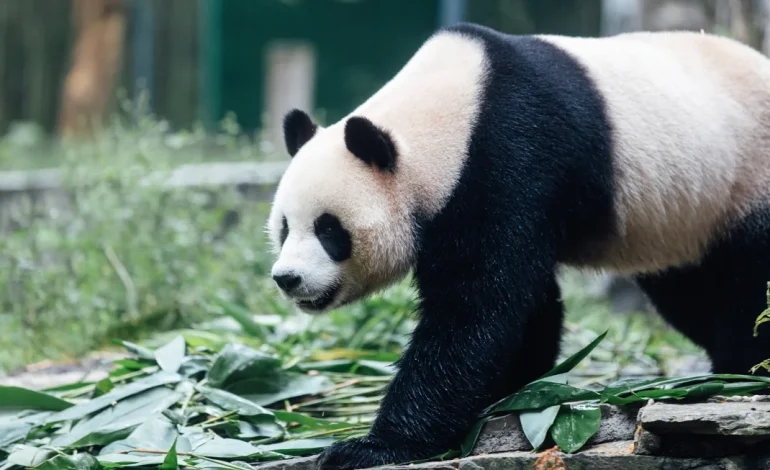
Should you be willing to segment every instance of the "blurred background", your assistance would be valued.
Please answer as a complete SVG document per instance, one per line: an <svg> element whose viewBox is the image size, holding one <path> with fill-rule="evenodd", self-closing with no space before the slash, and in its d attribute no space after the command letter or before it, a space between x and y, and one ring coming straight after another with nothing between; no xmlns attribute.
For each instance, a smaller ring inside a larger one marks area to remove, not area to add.
<svg viewBox="0 0 770 470"><path fill-rule="evenodd" d="M436 28L460 21L476 22L513 34L548 33L597 37L635 30L700 30L731 36L764 52L770 51L769 0L0 0L0 319L0 376L39 361L82 358L91 351L110 347L110 339L151 339L171 331L182 331L193 344L212 345L232 335L284 351L296 346L315 356L336 349L351 357L366 351L396 358L412 325L413 293L407 281L363 303L317 319L298 314L280 299L267 275L272 261L263 229L272 190L287 162L279 126L284 113L294 106L310 111L321 124L336 121L384 84ZM602 374L669 373L699 364L701 353L649 312L645 300L630 283L605 276L564 273L563 284L571 338L613 326Z"/></svg>

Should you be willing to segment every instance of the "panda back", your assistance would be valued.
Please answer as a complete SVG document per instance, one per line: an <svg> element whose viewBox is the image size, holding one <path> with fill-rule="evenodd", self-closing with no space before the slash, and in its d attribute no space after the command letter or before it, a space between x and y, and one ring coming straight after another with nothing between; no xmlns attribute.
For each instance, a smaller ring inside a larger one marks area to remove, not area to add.
<svg viewBox="0 0 770 470"><path fill-rule="evenodd" d="M602 39L549 36L540 37L571 54L585 69L603 98L612 130L617 235L597 265L630 271L649 270L699 259L709 242L738 218L765 202L770 188L770 62L758 52L731 40L703 34L684 32L632 33Z"/></svg>

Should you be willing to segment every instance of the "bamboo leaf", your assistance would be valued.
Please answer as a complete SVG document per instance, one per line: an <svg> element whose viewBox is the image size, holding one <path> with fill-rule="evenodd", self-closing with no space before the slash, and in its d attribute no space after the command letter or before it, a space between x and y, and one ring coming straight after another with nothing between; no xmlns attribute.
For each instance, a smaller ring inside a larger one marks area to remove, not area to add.
<svg viewBox="0 0 770 470"><path fill-rule="evenodd" d="M243 380L226 387L227 391L243 397L258 405L267 406L277 402L306 395L316 394L335 385L329 378L321 375L310 376L312 375L290 373L280 374Z"/></svg>
<svg viewBox="0 0 770 470"><path fill-rule="evenodd" d="M155 415L148 419L131 432L125 439L114 441L103 448L100 452L101 455L131 451L137 449L143 449L154 448L163 449L167 448L177 441L179 434L175 425L161 415ZM190 449L189 445L185 448L184 443L190 442L186 439L177 443L182 449L182 451Z"/></svg>
<svg viewBox="0 0 770 470"><path fill-rule="evenodd" d="M20 387L10 386L0 386L0 410L34 410L61 411L73 407L72 403L58 398L48 394Z"/></svg>
<svg viewBox="0 0 770 470"><path fill-rule="evenodd" d="M560 406L556 405L537 411L526 411L520 413L520 420L523 432L532 446L536 451L543 444L550 428L558 414Z"/></svg>
<svg viewBox="0 0 770 470"><path fill-rule="evenodd" d="M68 433L58 437L51 444L62 447L82 447L92 445L105 445L128 436L134 429L154 414L159 413L172 405L182 398L182 393L166 388L160 387L127 398L119 402L114 406L109 407L89 419L79 421Z"/></svg>
<svg viewBox="0 0 770 470"><path fill-rule="evenodd" d="M107 377L95 384L94 397L101 396L109 392L115 388L114 383Z"/></svg>
<svg viewBox="0 0 770 470"><path fill-rule="evenodd" d="M177 454L176 450L177 440L175 439L164 460L160 467L160 470L176 470L178 467L178 463Z"/></svg>
<svg viewBox="0 0 770 470"><path fill-rule="evenodd" d="M595 349L607 335L608 331L605 331L590 343L586 346L556 366L542 377L548 377L559 374L563 374L569 372Z"/></svg>
<svg viewBox="0 0 770 470"><path fill-rule="evenodd" d="M570 453L575 452L582 448L585 444L599 429L601 420L601 409L596 405L583 405L578 404L574 405L562 405L551 429L551 435L554 441L563 452Z"/></svg>
<svg viewBox="0 0 770 470"><path fill-rule="evenodd" d="M499 402L492 410L493 413L513 411L537 410L561 404L568 401L589 400L595 400L600 398L600 394L594 391L579 389L568 385L541 380L532 383L526 386L518 392Z"/></svg>
<svg viewBox="0 0 770 470"><path fill-rule="evenodd" d="M144 467L142 468L156 467L163 464L166 455L160 454L151 455L147 454L140 455L130 454L107 454L96 457L101 466L108 469L117 468Z"/></svg>
<svg viewBox="0 0 770 470"><path fill-rule="evenodd" d="M261 338L267 337L267 329L255 321L251 312L245 308L239 305L220 298L216 299L216 300L223 309L224 313L239 323L245 333L251 336Z"/></svg>
<svg viewBox="0 0 770 470"><path fill-rule="evenodd" d="M149 349L131 342L118 340L113 343L124 345L123 346L125 349L139 358L147 360L154 361L155 357L153 351Z"/></svg>
<svg viewBox="0 0 770 470"><path fill-rule="evenodd" d="M278 452L282 454L296 456L305 455L319 452L336 442L336 439L330 438L314 438L312 439L304 439L288 440L283 442L272 444L259 446L260 452Z"/></svg>
<svg viewBox="0 0 770 470"><path fill-rule="evenodd" d="M177 373L185 356L185 349L186 345L184 337L179 335L165 345L157 349L154 354L154 358L163 371Z"/></svg>
<svg viewBox="0 0 770 470"><path fill-rule="evenodd" d="M228 380L233 381L245 378L266 376L276 372L281 364L279 359L273 356L265 354L243 345L229 343L221 350L208 373L208 383L213 387L219 387L225 384Z"/></svg>
<svg viewBox="0 0 770 470"><path fill-rule="evenodd" d="M302 414L293 412L288 412L280 410L272 410L277 419L286 423L297 423L302 425L307 430L332 430L346 428L350 426L348 423L336 422L325 419L317 418Z"/></svg>
<svg viewBox="0 0 770 470"><path fill-rule="evenodd" d="M0 423L0 449L4 448L9 445L19 441L27 436L34 426L30 423L19 421L14 422Z"/></svg>
<svg viewBox="0 0 770 470"><path fill-rule="evenodd" d="M181 376L175 373L169 373L162 371L134 382L128 385L116 388L106 394L99 397L72 407L58 413L49 418L48 423L53 423L62 421L79 419L110 406L114 403L147 390L169 384L177 383L181 380Z"/></svg>
<svg viewBox="0 0 770 470"><path fill-rule="evenodd" d="M262 452L259 448L244 441L233 439L213 439L206 442L194 449L194 454L201 456L213 458L246 458L251 456L258 455Z"/></svg>
<svg viewBox="0 0 770 470"><path fill-rule="evenodd" d="M80 453L73 455L59 454L45 461L36 467L37 470L98 470L100 466L97 460L92 455L85 453Z"/></svg>
<svg viewBox="0 0 770 470"><path fill-rule="evenodd" d="M368 360L358 360L357 362L358 368L356 369L366 374L387 376L394 375L396 371L394 364L391 362L387 362Z"/></svg>
<svg viewBox="0 0 770 470"><path fill-rule="evenodd" d="M707 382L691 386L684 389L686 393L685 397L691 399L702 399L721 393L725 387L725 382L721 381L715 381L711 382Z"/></svg>
<svg viewBox="0 0 770 470"><path fill-rule="evenodd" d="M761 382L750 382L742 382L726 383L723 388L721 394L725 396L746 395L755 393L768 388L767 383Z"/></svg>
<svg viewBox="0 0 770 470"><path fill-rule="evenodd" d="M685 398L687 395L687 390L681 389L648 389L638 391L626 397L609 396L605 398L607 402L614 405L625 405L636 402L645 401L649 399L654 399L658 400L665 399L674 399Z"/></svg>
<svg viewBox="0 0 770 470"><path fill-rule="evenodd" d="M23 467L35 467L42 463L56 453L51 449L45 449L27 445L17 445L8 456L7 460L11 463Z"/></svg>
<svg viewBox="0 0 770 470"><path fill-rule="evenodd" d="M195 389L208 400L218 406L229 411L234 411L243 416L249 416L264 415L273 416L272 412L246 399L226 391L202 386L199 386Z"/></svg>
<svg viewBox="0 0 770 470"><path fill-rule="evenodd" d="M484 426L489 419L489 417L486 417L479 420L473 427L466 437L461 445L460 453L464 457L469 456L472 451Z"/></svg>
<svg viewBox="0 0 770 470"><path fill-rule="evenodd" d="M244 421L238 421L237 432L232 436L240 439L251 440L259 438L277 438L285 433L284 427L274 422L260 423L255 423Z"/></svg>

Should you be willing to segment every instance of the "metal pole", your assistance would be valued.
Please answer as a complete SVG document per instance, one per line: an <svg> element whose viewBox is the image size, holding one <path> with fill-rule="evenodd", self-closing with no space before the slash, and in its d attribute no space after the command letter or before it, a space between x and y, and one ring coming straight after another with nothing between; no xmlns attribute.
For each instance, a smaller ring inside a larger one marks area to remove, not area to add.
<svg viewBox="0 0 770 470"><path fill-rule="evenodd" d="M199 119L206 128L211 129L216 126L220 109L222 88L221 83L222 63L221 65L222 49L222 0L198 0L199 36L198 84Z"/></svg>
<svg viewBox="0 0 770 470"><path fill-rule="evenodd" d="M154 68L154 12L152 0L133 0L134 28L132 41L133 53L133 84L135 88L135 100L139 99L141 92L146 95L146 106L151 109L151 101L153 94Z"/></svg>
<svg viewBox="0 0 770 470"><path fill-rule="evenodd" d="M464 21L466 9L467 0L440 0L439 10L439 23L440 27L445 27Z"/></svg>

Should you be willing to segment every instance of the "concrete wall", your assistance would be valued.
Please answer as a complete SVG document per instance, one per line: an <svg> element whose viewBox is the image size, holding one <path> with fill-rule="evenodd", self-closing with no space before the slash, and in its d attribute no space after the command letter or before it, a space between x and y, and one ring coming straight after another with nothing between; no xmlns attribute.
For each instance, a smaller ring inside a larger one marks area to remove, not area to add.
<svg viewBox="0 0 770 470"><path fill-rule="evenodd" d="M276 162L252 163L247 162L194 164L181 166L171 172L151 174L142 184L159 185L170 188L178 188L182 187L195 188L235 187L248 199L268 201L272 196L275 188L288 163L283 161ZM61 173L57 168L33 171L0 171L0 233L14 229L14 213L21 210L28 214L31 208L34 214L45 217L54 210L61 214L67 214L71 209L71 196L65 187Z"/></svg>

